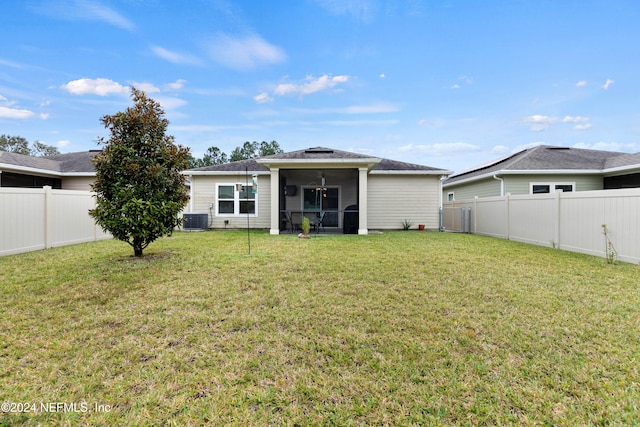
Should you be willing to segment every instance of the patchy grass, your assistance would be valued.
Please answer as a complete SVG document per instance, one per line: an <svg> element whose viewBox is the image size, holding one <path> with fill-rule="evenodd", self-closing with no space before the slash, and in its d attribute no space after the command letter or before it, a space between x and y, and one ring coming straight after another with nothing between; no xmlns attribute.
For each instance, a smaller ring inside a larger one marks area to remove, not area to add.
<svg viewBox="0 0 640 427"><path fill-rule="evenodd" d="M177 233L150 246L142 260L129 257L130 247L112 240L0 258L0 402L35 403L37 412L0 413L0 425L383 425L639 425L640 295L638 266L627 264L610 265L598 258L477 236L419 232L397 232L365 236L322 236L306 240L257 232L251 234L251 256L247 252L247 233L231 232ZM60 402L69 406L46 406L44 412L41 403Z"/></svg>

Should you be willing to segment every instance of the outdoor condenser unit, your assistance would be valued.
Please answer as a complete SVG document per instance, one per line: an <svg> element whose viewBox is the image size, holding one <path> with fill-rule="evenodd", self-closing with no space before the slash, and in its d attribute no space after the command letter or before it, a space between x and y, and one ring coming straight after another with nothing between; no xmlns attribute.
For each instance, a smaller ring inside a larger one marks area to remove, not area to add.
<svg viewBox="0 0 640 427"><path fill-rule="evenodd" d="M183 230L191 231L194 230L206 230L208 227L208 213L192 212L194 213L186 213L182 216L184 216Z"/></svg>

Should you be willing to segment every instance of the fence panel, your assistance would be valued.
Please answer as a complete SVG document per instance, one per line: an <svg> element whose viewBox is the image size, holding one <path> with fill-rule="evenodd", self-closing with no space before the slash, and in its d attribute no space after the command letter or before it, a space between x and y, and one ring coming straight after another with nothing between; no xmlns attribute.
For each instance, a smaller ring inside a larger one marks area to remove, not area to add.
<svg viewBox="0 0 640 427"><path fill-rule="evenodd" d="M109 233L104 233L89 215L87 211L95 206L95 200L91 191L52 190L49 186L41 189L15 188L0 188L0 256L25 252L59 246L110 238Z"/></svg>
<svg viewBox="0 0 640 427"><path fill-rule="evenodd" d="M539 195L524 195L484 198L444 203L444 208L467 206L472 206L472 233L509 239L604 257L606 253L602 224L606 225L619 260L634 263L640 262L640 188L628 189L562 193Z"/></svg>

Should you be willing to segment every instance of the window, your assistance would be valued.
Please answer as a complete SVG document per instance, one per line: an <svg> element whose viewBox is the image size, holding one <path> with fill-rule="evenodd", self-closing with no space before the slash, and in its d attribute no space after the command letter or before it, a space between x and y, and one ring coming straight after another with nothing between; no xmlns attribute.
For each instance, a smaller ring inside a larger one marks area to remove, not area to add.
<svg viewBox="0 0 640 427"><path fill-rule="evenodd" d="M447 195L447 199L448 201L452 201L456 200L454 198L454 192L449 192Z"/></svg>
<svg viewBox="0 0 640 427"><path fill-rule="evenodd" d="M256 215L256 205L255 194L252 190L251 186L248 187L241 184L219 184L217 187L216 202L216 215L226 215L230 216L244 214L249 214Z"/></svg>
<svg viewBox="0 0 640 427"><path fill-rule="evenodd" d="M537 194L554 193L560 190L564 192L573 192L575 187L575 183L530 183L530 194Z"/></svg>

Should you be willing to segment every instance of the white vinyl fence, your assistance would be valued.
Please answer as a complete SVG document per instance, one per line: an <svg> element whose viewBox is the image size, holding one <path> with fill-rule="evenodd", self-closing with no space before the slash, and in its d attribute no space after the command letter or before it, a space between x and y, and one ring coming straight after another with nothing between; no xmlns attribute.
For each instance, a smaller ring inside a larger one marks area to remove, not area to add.
<svg viewBox="0 0 640 427"><path fill-rule="evenodd" d="M95 207L95 199L91 191L54 190L47 186L41 189L17 188L0 188L0 256L110 238L110 234L104 232L88 214L88 210Z"/></svg>
<svg viewBox="0 0 640 427"><path fill-rule="evenodd" d="M636 263L640 262L640 188L611 190L531 195L509 195L502 197L476 198L471 200L448 202L443 203L443 226L445 230L454 230L460 226L456 221L463 209L470 210L469 231L475 234L484 235L600 256L606 256L606 245L602 225L606 225L610 239L617 253L617 259L627 262Z"/></svg>

